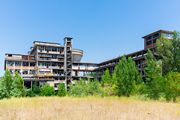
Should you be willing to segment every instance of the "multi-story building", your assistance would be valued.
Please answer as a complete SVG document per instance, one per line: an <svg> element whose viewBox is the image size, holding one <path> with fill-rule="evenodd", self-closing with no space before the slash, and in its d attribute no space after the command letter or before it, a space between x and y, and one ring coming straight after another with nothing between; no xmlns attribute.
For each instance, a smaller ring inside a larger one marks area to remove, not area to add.
<svg viewBox="0 0 180 120"><path fill-rule="evenodd" d="M47 83L53 86L57 89L57 85L61 82L63 82L67 85L68 84L73 80L77 80L81 78L90 78L88 79L95 78L99 80L100 80L105 70L108 68L112 74L115 67L118 63L122 56L105 61L98 64L96 63L89 63L81 62L81 59L83 55L83 51L78 49L73 49L72 44L72 38L67 37L65 38L64 39L64 45L60 45L59 43L55 43L36 41L32 42L35 44L31 48L27 55L15 54L6 54L5 57L5 69L9 69L12 74L13 74L17 71L24 78L26 87L27 86L32 86L32 83L36 81L37 82L41 84ZM145 56L147 52L147 49L151 49L154 53L156 48L155 44L157 39L158 39L162 36L163 36L171 40L173 36L173 32L169 31L161 30L154 32L143 37L144 41L144 49L124 56L128 57L132 57L134 60L141 74L144 75L144 69Z"/></svg>
<svg viewBox="0 0 180 120"><path fill-rule="evenodd" d="M155 44L157 40L158 39L162 36L170 40L173 38L173 33L172 31L160 30L155 32L154 32L147 35L141 38L145 39L144 40L144 49L136 52L125 55L127 57L132 57L134 60L139 70L139 71L143 76L143 77L145 76L144 71L145 62L145 58L147 51L147 49L149 49L153 51L154 54L156 50L156 46ZM115 58L99 63L98 65L99 67L95 70L97 74L97 78L100 79L104 72L107 68L111 71L109 72L112 73L119 61L122 57L123 56L120 56Z"/></svg>
<svg viewBox="0 0 180 120"><path fill-rule="evenodd" d="M73 79L86 78L93 78L90 76L94 69L97 68L97 64L91 63L80 63L81 59L83 55L83 51L79 49L73 49L72 47L72 43L71 38L66 37L64 40L64 45L60 45L59 43L55 43L36 41L33 42L34 45L28 53L28 55L15 54L11 54L7 53L5 56L5 69L9 69L13 75L16 71L17 72L24 78L26 87L27 86L32 86L33 80L35 83L35 81L41 84L46 83L50 84L50 85L55 87L57 90L57 86L60 82L64 82L66 84L70 83Z"/></svg>

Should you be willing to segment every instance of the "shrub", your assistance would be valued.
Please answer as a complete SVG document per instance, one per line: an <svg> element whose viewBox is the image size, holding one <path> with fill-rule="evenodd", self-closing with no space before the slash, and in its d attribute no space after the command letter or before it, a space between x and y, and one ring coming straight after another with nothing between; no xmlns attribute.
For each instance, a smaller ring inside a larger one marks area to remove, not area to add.
<svg viewBox="0 0 180 120"><path fill-rule="evenodd" d="M93 96L91 95L96 95L100 96L104 95L103 90L100 83L96 80L92 81L88 81L86 84L87 88L86 86L88 94L88 95Z"/></svg>
<svg viewBox="0 0 180 120"><path fill-rule="evenodd" d="M177 97L180 96L180 73L175 72L171 72L166 76L165 83L165 97L167 101L173 100L175 102Z"/></svg>
<svg viewBox="0 0 180 120"><path fill-rule="evenodd" d="M70 86L69 95L74 96L82 96L80 97L85 96L97 95L102 96L103 94L103 93L100 83L97 81L89 81L81 80L79 81L75 81L75 84L71 84Z"/></svg>
<svg viewBox="0 0 180 120"><path fill-rule="evenodd" d="M58 87L58 91L57 95L60 96L66 96L66 92L65 85L64 83L59 83Z"/></svg>
<svg viewBox="0 0 180 120"><path fill-rule="evenodd" d="M26 89L26 96L29 97L33 97L37 95L31 90L33 89Z"/></svg>
<svg viewBox="0 0 180 120"><path fill-rule="evenodd" d="M161 76L159 76L157 77L153 79L152 78L152 82L151 80L150 82L146 84L146 89L145 89L147 96L148 97L152 99L158 100L163 94L164 84L164 78Z"/></svg>
<svg viewBox="0 0 180 120"><path fill-rule="evenodd" d="M53 96L55 93L54 88L49 85L50 84L46 84L42 86L41 89L41 95L44 96Z"/></svg>
<svg viewBox="0 0 180 120"><path fill-rule="evenodd" d="M33 82L32 89L33 94L36 96L40 95L41 92L40 87L37 82Z"/></svg>

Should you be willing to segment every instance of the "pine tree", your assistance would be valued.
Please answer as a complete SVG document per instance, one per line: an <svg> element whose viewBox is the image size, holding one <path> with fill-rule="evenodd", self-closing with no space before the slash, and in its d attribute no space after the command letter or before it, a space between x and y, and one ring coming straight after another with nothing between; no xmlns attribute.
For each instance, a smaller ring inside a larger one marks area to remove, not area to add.
<svg viewBox="0 0 180 120"><path fill-rule="evenodd" d="M139 83L139 82L141 78L139 74L139 73L134 61L133 61L131 57L130 56L127 60L125 56L123 56L121 60L120 60L118 64L115 68L113 75L113 80L117 82L114 83L116 83L116 87L117 95L120 96L130 96L134 90L137 83Z"/></svg>
<svg viewBox="0 0 180 120"><path fill-rule="evenodd" d="M149 97L153 99L158 99L160 96L162 92L164 84L163 86L163 82L164 83L162 75L162 65L161 61L157 61L154 56L150 50L148 50L146 58L146 65L145 69L146 81L146 92L148 96Z"/></svg>
<svg viewBox="0 0 180 120"><path fill-rule="evenodd" d="M110 69L106 69L106 70L103 76L102 77L102 83L103 85L107 84L111 84L111 80L112 82L111 77L109 70Z"/></svg>
<svg viewBox="0 0 180 120"><path fill-rule="evenodd" d="M114 82L110 74L109 69L105 69L107 70L105 71L103 76L102 77L102 84L104 91L104 95L111 96L111 95L115 95L115 90L116 86L115 85L115 80Z"/></svg>

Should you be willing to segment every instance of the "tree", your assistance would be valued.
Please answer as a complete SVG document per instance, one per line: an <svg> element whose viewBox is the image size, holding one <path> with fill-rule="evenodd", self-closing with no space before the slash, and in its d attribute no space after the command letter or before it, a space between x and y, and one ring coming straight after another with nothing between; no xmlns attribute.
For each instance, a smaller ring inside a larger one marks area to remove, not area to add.
<svg viewBox="0 0 180 120"><path fill-rule="evenodd" d="M20 76L18 72L16 72L13 78L12 88L11 95L15 97L20 97L25 96L25 91L26 93L24 86L24 81L22 77Z"/></svg>
<svg viewBox="0 0 180 120"><path fill-rule="evenodd" d="M180 73L175 72L171 72L166 76L165 83L165 97L167 101L169 101L173 99L174 103L175 102L177 97L180 96Z"/></svg>
<svg viewBox="0 0 180 120"><path fill-rule="evenodd" d="M154 99L158 99L160 96L162 92L163 82L163 78L161 73L162 69L161 71L162 68L161 61L157 61L154 56L150 50L148 50L146 58L146 65L145 69L146 81L145 80L146 84L145 82L146 86L146 92L148 96L149 97Z"/></svg>
<svg viewBox="0 0 180 120"><path fill-rule="evenodd" d="M11 93L10 95L12 88L13 78L9 70L6 70L4 75L0 82L0 98L2 99L3 98L7 98L11 96Z"/></svg>
<svg viewBox="0 0 180 120"><path fill-rule="evenodd" d="M162 69L163 75L165 75L170 71L172 71L173 67L173 55L172 48L173 50L172 41L168 40L170 39L165 38L162 36L161 35L160 39L158 39L156 43L157 47L157 52L159 57L162 61Z"/></svg>
<svg viewBox="0 0 180 120"><path fill-rule="evenodd" d="M66 91L65 84L63 83L59 83L58 87L58 91L57 95L60 96L66 96Z"/></svg>
<svg viewBox="0 0 180 120"><path fill-rule="evenodd" d="M104 94L108 96L114 95L115 93L115 85L110 74L109 69L105 69L107 70L105 71L103 76L102 77L102 85L104 90Z"/></svg>
<svg viewBox="0 0 180 120"><path fill-rule="evenodd" d="M120 60L118 64L115 68L113 75L113 80L117 81L116 82L116 87L118 97L119 96L130 96L133 92L135 88L136 84L138 84L141 78L139 74L138 70L135 63L131 57L130 56L127 60L125 56L123 56L121 60Z"/></svg>
<svg viewBox="0 0 180 120"><path fill-rule="evenodd" d="M180 33L179 33L175 31L174 33L173 42L172 40L173 44L172 42L173 48L173 71L176 72L180 72Z"/></svg>
<svg viewBox="0 0 180 120"><path fill-rule="evenodd" d="M171 71L178 72L180 72L180 53L179 55L180 51L180 37L179 33L175 32L174 31L173 39L171 40L168 39L163 36L159 37L161 38L156 41L157 51L158 55L162 62L162 71L163 75L169 74L167 73Z"/></svg>
<svg viewBox="0 0 180 120"><path fill-rule="evenodd" d="M42 86L41 89L41 95L44 96L53 96L55 93L54 88L49 85L50 84L46 84Z"/></svg>
<svg viewBox="0 0 180 120"><path fill-rule="evenodd" d="M111 84L112 78L111 80L111 76L109 70L110 69L106 69L106 70L103 76L102 77L102 83L103 85L107 84Z"/></svg>

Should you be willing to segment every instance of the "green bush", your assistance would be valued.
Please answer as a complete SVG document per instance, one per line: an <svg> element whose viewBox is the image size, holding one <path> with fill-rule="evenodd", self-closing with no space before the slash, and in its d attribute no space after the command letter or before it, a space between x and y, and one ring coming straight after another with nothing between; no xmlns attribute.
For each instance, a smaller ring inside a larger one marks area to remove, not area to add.
<svg viewBox="0 0 180 120"><path fill-rule="evenodd" d="M66 96L66 91L65 84L64 83L60 83L59 82L57 95L60 96Z"/></svg>
<svg viewBox="0 0 180 120"><path fill-rule="evenodd" d="M33 89L26 89L26 96L29 97L33 97L37 95L31 90Z"/></svg>
<svg viewBox="0 0 180 120"><path fill-rule="evenodd" d="M88 95L93 96L93 95L102 96L104 93L100 83L96 80L92 81L88 81L87 84L86 82L87 88Z"/></svg>
<svg viewBox="0 0 180 120"><path fill-rule="evenodd" d="M50 84L46 84L42 86L41 89L41 95L44 96L53 96L55 93L54 88L49 85Z"/></svg>
<svg viewBox="0 0 180 120"><path fill-rule="evenodd" d="M166 76L165 83L165 97L167 101L173 100L175 102L177 97L179 97L180 95L180 73L175 72L171 72Z"/></svg>
<svg viewBox="0 0 180 120"><path fill-rule="evenodd" d="M70 86L69 95L72 96L82 96L80 97L84 96L88 96L97 95L101 96L103 95L103 91L99 82L97 81L89 81L82 80L78 81L75 81L75 84L71 84Z"/></svg>
<svg viewBox="0 0 180 120"><path fill-rule="evenodd" d="M147 97L149 97L151 99L157 100L161 97L163 96L164 82L164 78L161 76L154 78L152 81L147 84L146 85L145 92L146 90Z"/></svg>
<svg viewBox="0 0 180 120"><path fill-rule="evenodd" d="M134 90L133 88L132 95L133 95L137 96L142 95L146 93L146 87L144 83L139 84L135 85Z"/></svg>
<svg viewBox="0 0 180 120"><path fill-rule="evenodd" d="M39 96L41 92L40 87L37 82L33 82L32 89L32 91L35 96Z"/></svg>

